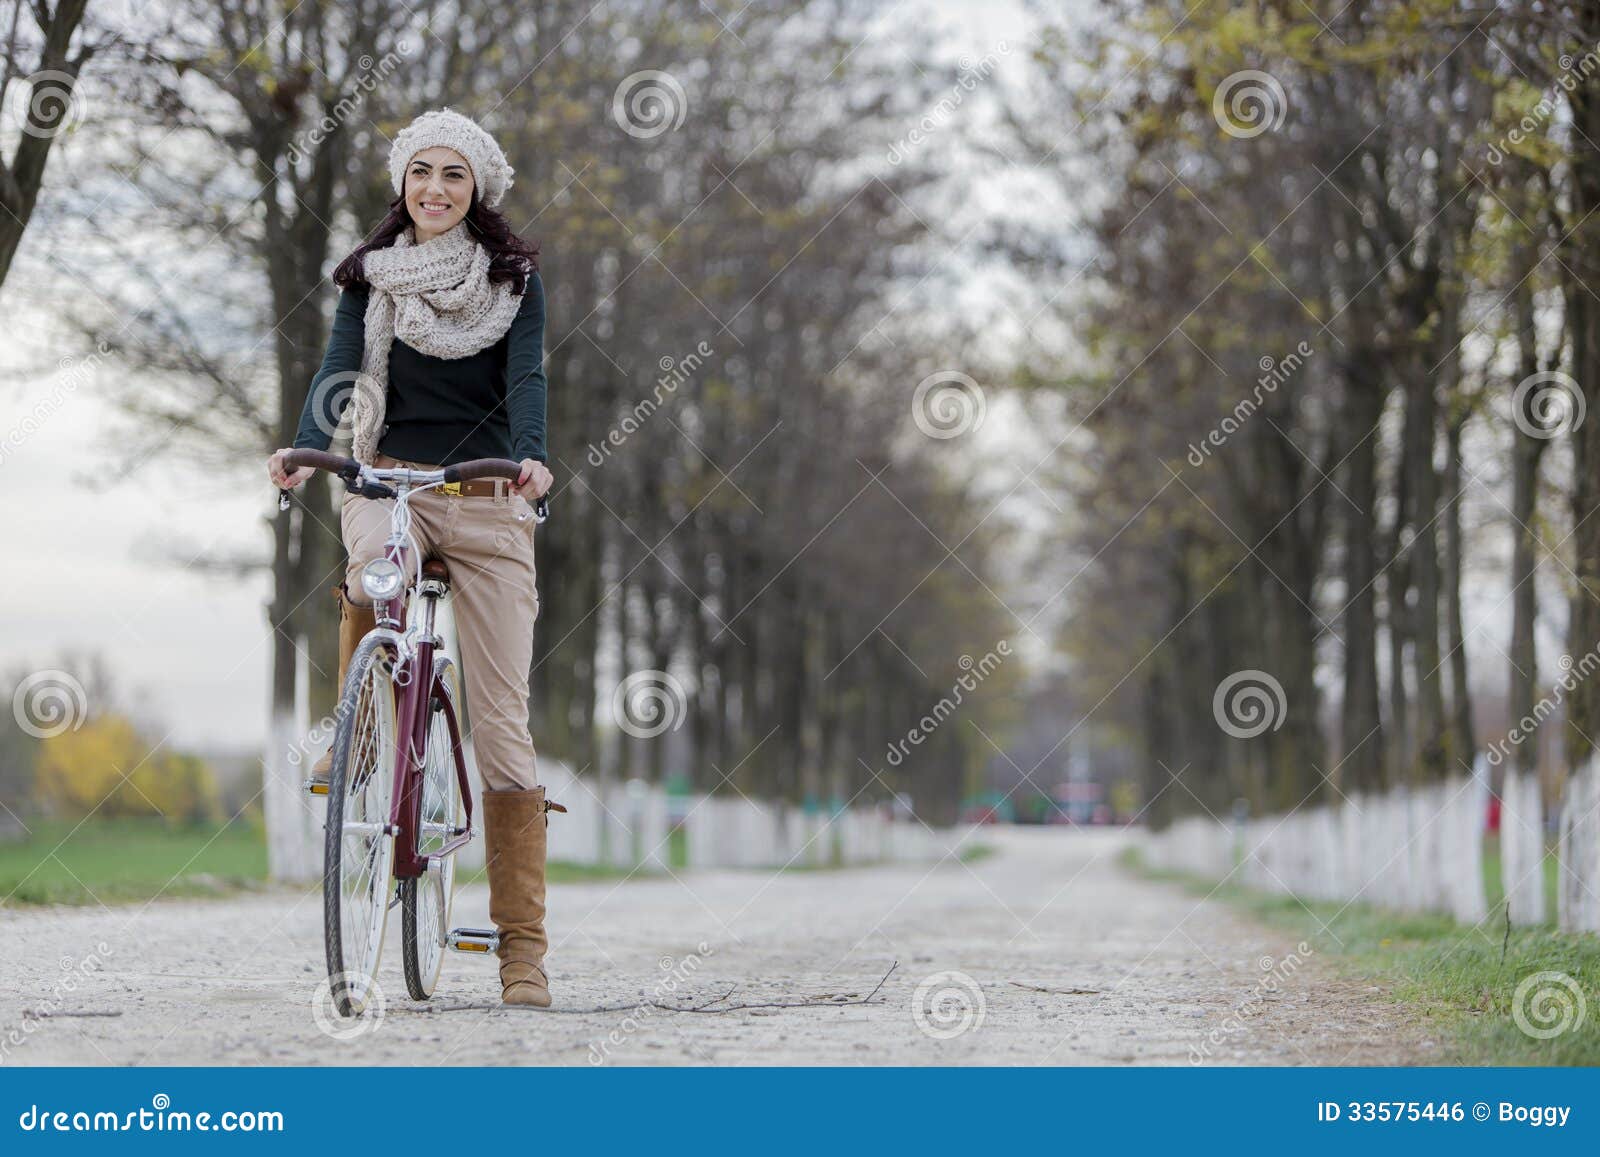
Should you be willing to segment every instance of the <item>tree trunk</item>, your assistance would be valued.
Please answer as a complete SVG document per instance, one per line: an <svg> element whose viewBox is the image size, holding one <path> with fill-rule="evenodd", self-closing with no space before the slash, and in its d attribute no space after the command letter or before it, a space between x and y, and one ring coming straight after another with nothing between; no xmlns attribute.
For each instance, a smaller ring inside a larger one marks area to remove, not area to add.
<svg viewBox="0 0 1600 1157"><path fill-rule="evenodd" d="M26 130L21 135L9 166L0 157L0 286L3 286L37 202L49 155L60 133L60 119L71 116L78 74L87 57L83 53L73 60L67 55L71 41L83 19L88 0L58 0L53 14L42 26L44 37L36 76L48 72L54 76L46 92L31 92L26 102Z"/></svg>
<svg viewBox="0 0 1600 1157"><path fill-rule="evenodd" d="M1352 369L1346 380L1345 444L1351 447L1347 461L1346 492L1350 502L1341 504L1344 529L1343 560L1345 582L1343 704L1341 716L1340 777L1356 791L1372 791L1385 786L1385 746L1379 705L1377 595L1377 435L1373 432L1381 418L1385 398L1375 369L1360 358L1352 358Z"/></svg>

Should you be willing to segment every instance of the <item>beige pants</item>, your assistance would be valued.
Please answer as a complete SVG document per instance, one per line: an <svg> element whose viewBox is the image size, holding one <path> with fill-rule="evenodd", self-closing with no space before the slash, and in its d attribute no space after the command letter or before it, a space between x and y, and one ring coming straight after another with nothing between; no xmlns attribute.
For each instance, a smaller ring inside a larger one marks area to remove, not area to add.
<svg viewBox="0 0 1600 1157"><path fill-rule="evenodd" d="M534 622L540 609L535 584L534 530L536 523L530 504L517 495L457 497L429 489L410 498L412 536L424 559L438 557L449 565L451 605L457 630L470 729L479 774L485 787L492 790L530 789L538 785L534 749L528 727L529 675L532 661ZM353 603L370 604L360 585L360 570L384 553L394 501L346 494L341 507L341 532L349 557L345 587ZM402 462L379 455L375 465L436 469L432 465Z"/></svg>

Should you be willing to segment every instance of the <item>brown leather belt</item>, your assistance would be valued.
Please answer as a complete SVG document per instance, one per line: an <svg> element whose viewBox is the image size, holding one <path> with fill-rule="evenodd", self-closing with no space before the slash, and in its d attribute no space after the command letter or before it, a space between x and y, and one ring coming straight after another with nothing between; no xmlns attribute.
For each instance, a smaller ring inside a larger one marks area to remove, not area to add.
<svg viewBox="0 0 1600 1157"><path fill-rule="evenodd" d="M505 498L510 492L511 482L504 479L478 479L457 483L446 483L434 488L436 492L451 496ZM373 463L375 467L386 469L406 468L425 472L440 469L437 465L423 464L396 459L384 453L374 455Z"/></svg>

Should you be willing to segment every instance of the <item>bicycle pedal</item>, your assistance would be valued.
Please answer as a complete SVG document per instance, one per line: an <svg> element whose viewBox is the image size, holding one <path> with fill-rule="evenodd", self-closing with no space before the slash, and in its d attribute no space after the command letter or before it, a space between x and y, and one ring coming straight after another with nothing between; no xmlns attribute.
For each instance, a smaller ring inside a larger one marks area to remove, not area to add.
<svg viewBox="0 0 1600 1157"><path fill-rule="evenodd" d="M499 933L494 929L485 929L460 928L449 931L446 942L447 946L454 951L478 954L496 954L499 944Z"/></svg>
<svg viewBox="0 0 1600 1157"><path fill-rule="evenodd" d="M329 789L329 785L327 781L320 781L308 779L303 782L303 788L307 794L315 796L327 796Z"/></svg>

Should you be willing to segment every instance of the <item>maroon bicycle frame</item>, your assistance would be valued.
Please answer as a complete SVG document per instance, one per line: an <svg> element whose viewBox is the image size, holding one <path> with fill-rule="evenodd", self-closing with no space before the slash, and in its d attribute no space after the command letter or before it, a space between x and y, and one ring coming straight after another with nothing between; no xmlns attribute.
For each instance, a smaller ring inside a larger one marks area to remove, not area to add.
<svg viewBox="0 0 1600 1157"><path fill-rule="evenodd" d="M400 879L421 877L431 859L451 854L470 841L472 828L472 798L455 706L440 685L437 693L446 719L466 823L429 856L418 853L427 735L435 691L433 665L437 641L434 631L435 595L423 595L420 585L416 596L425 600L415 653L407 660L404 684L395 679L396 750L394 754L396 786L388 826L397 843L393 875ZM290 469L308 466L333 472L354 491L362 467L353 459L303 447L289 451L283 464ZM490 478L514 479L520 475L520 463L500 459L478 459L445 467L444 481L454 483ZM405 633L408 585L395 598L383 602L378 624ZM409 546L392 542L385 546L385 557L397 564L405 576L411 575ZM542 522L546 500L540 499L535 509ZM280 509L287 509L288 490L281 490ZM380 492L381 497L394 497L394 490L380 486Z"/></svg>
<svg viewBox="0 0 1600 1157"><path fill-rule="evenodd" d="M470 841L473 814L471 793L455 706L441 684L437 688L433 668L436 644L431 613L436 604L435 596L424 596L419 588L415 597L428 599L428 611L413 654L407 662L409 677L402 683L395 679L395 783L399 785L391 804L390 826L397 837L393 873L399 879L421 877L430 859L451 854ZM418 853L424 770L432 698L437 694L447 723L454 765L465 812L465 826L428 856ZM400 633L406 631L407 586L398 596L383 603L378 618L381 627L388 620ZM389 544L384 555L401 568L402 574L411 575L410 549L403 544Z"/></svg>

